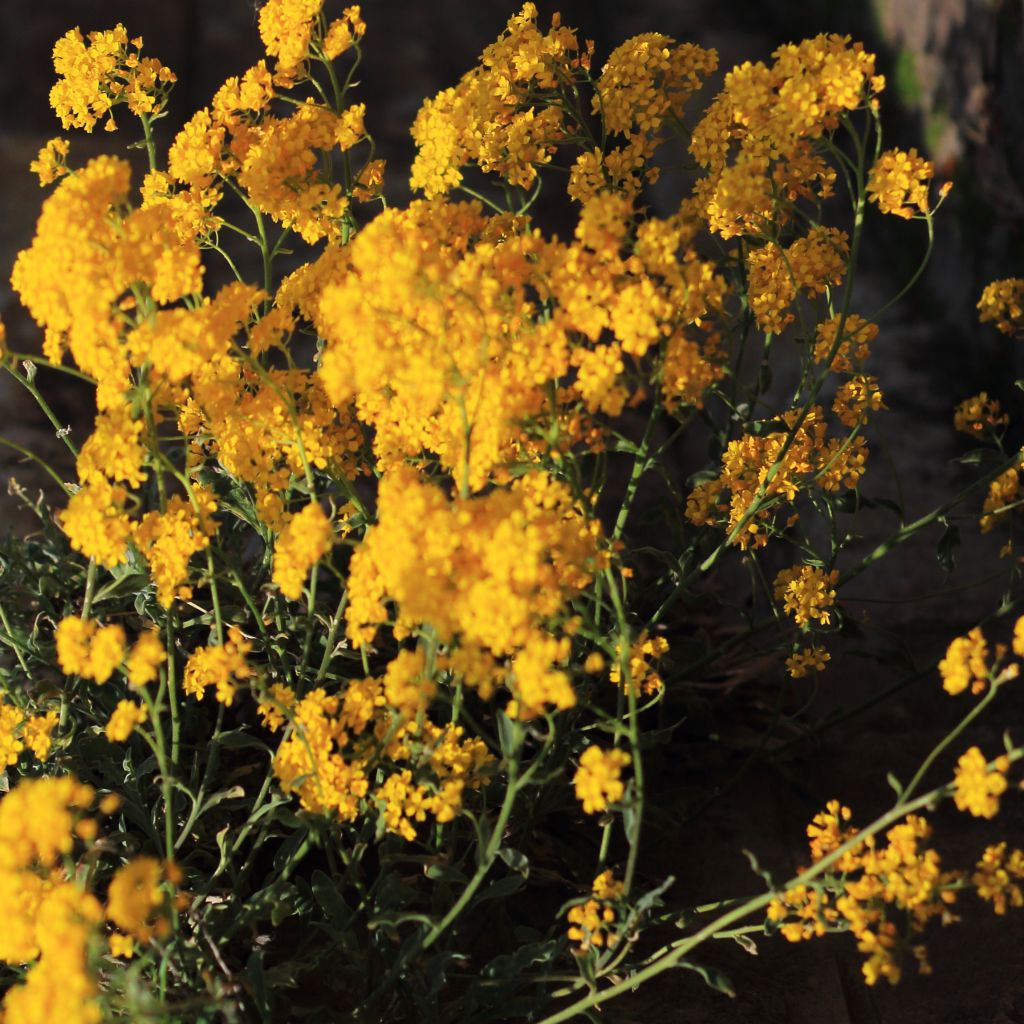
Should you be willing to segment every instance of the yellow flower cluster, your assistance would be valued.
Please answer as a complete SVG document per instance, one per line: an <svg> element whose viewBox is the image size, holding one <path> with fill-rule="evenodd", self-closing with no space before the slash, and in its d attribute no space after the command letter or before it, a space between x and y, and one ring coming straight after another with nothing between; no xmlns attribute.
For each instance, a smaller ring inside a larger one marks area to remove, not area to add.
<svg viewBox="0 0 1024 1024"><path fill-rule="evenodd" d="M170 931L168 887L181 877L176 865L162 863L152 856L138 856L120 867L109 883L106 912L107 918L123 932L142 943L147 943L154 938L165 938Z"/></svg>
<svg viewBox="0 0 1024 1024"><path fill-rule="evenodd" d="M0 771L16 764L22 751L28 747L40 762L47 761L52 745L52 734L58 723L59 715L53 711L38 715L28 715L17 707L4 701L0 701Z"/></svg>
<svg viewBox="0 0 1024 1024"><path fill-rule="evenodd" d="M629 766L632 760L630 753L617 749L605 750L595 745L587 747L580 758L579 765L573 780L577 799L581 802L584 812L588 814L600 813L621 799L625 791L625 786L621 778L622 769Z"/></svg>
<svg viewBox="0 0 1024 1024"><path fill-rule="evenodd" d="M669 641L663 636L650 636L644 630L631 645L628 662L629 666L629 686L638 694L650 695L662 690L664 683L654 665L669 649ZM612 682L626 690L626 684L622 676L622 666L617 659L609 666L609 677Z"/></svg>
<svg viewBox="0 0 1024 1024"><path fill-rule="evenodd" d="M185 666L182 685L185 693L194 696L198 700L202 700L206 690L211 685L215 687L215 697L221 704L232 705L238 683L247 681L254 673L245 656L251 651L252 644L246 640L238 627L232 625L228 632L228 639L222 644L198 647L190 656Z"/></svg>
<svg viewBox="0 0 1024 1024"><path fill-rule="evenodd" d="M766 499L784 499L791 503L800 492L819 487L828 493L855 486L865 470L867 447L862 437L827 439L827 426L821 406L813 406L798 427L799 411L786 412L781 418L786 428L745 435L729 443L723 456L721 476L697 485L687 499L686 518L695 526L725 526L734 542L743 549L763 546L769 537L766 528L773 523L772 509L766 506Z"/></svg>
<svg viewBox="0 0 1024 1024"><path fill-rule="evenodd" d="M882 213L892 214L909 220L916 212L925 213L929 210L928 183L934 174L934 164L918 155L917 150L912 148L909 152L894 149L882 152L870 170L867 188L869 198L877 204Z"/></svg>
<svg viewBox="0 0 1024 1024"><path fill-rule="evenodd" d="M326 554L330 547L333 532L331 523L319 504L314 502L308 505L289 519L288 524L279 535L274 552L273 580L280 588L283 595L291 600L296 600L301 596L303 584L310 568Z"/></svg>
<svg viewBox="0 0 1024 1024"><path fill-rule="evenodd" d="M808 626L812 619L823 625L828 625L831 620L830 608L834 605L836 596L834 586L840 576L837 569L827 573L822 568L804 565L779 571L774 582L774 595L776 600L783 604L784 611L792 615L797 626L802 628Z"/></svg>
<svg viewBox="0 0 1024 1024"><path fill-rule="evenodd" d="M724 86L692 133L689 151L709 173L697 186L696 194L704 209L710 228L726 239L746 234L756 237L770 236L771 224L785 224L790 218L788 207L798 196L821 199L831 194L836 173L814 149L814 143L838 127L840 115L860 107L885 84L874 73L874 56L844 36L821 35L798 44L784 46L775 51L773 65L745 62L726 75ZM777 282L782 275L772 274L770 279Z"/></svg>
<svg viewBox="0 0 1024 1024"><path fill-rule="evenodd" d="M810 297L824 293L829 286L841 283L848 259L848 239L846 233L835 228L816 227L784 249L773 241L751 251L747 258L751 308L759 326L764 332L779 333L794 319L790 308L800 292Z"/></svg>
<svg viewBox="0 0 1024 1024"><path fill-rule="evenodd" d="M536 165L549 163L558 144L570 138L560 106L542 102L561 83L572 80L577 69L589 66L588 54L580 55L574 31L562 26L556 14L550 31L542 34L538 28L536 4L527 2L518 14L512 17L500 38L484 50L477 67L462 77L458 85L425 102L413 122L412 133L418 152L412 166L410 184L429 198L443 195L462 181L461 168L472 162L486 172L498 174L510 184L529 187L536 178Z"/></svg>
<svg viewBox="0 0 1024 1024"><path fill-rule="evenodd" d="M1024 851L1015 848L1007 854L1006 841L986 847L970 879L980 898L992 903L994 912L999 915L1005 914L1007 906L1024 907L1024 892L1020 886L1024 878Z"/></svg>
<svg viewBox="0 0 1024 1024"><path fill-rule="evenodd" d="M68 675L78 675L104 684L122 663L126 649L126 636L123 627L117 624L100 626L93 620L84 620L75 616L68 616L59 623L55 632L57 657L62 671Z"/></svg>
<svg viewBox="0 0 1024 1024"><path fill-rule="evenodd" d="M983 754L977 746L973 746L959 758L954 775L954 798L957 808L978 817L993 818L999 811L999 798L1006 790L1008 785L1006 777L1010 762L1005 756L995 759L994 767L990 770Z"/></svg>
<svg viewBox="0 0 1024 1024"><path fill-rule="evenodd" d="M949 907L955 900L960 874L943 870L938 852L926 846L932 832L925 819L912 814L886 832L886 844L879 847L873 835L854 845L836 862L836 870L841 873L834 883L823 886L798 886L773 899L766 914L777 925L791 943L821 935L841 922L856 936L858 949L866 957L861 969L869 986L884 978L894 985L901 977L903 956L910 950L917 959L922 973L930 972L924 947L914 941L935 917L945 924L954 919ZM850 811L833 800L808 828L814 863L856 837L856 830L846 827Z"/></svg>
<svg viewBox="0 0 1024 1024"><path fill-rule="evenodd" d="M606 558L599 548L600 524L578 507L565 485L539 472L526 474L506 489L451 502L440 488L419 478L412 469L398 468L385 475L379 488L378 521L352 556L349 579L348 635L355 643L370 643L389 617L386 601L395 605L394 632L400 638L428 623L445 645L459 647L450 664L470 686L479 687L486 696L500 677L512 691L522 715L536 714L549 704L564 709L576 702L568 676L558 665L568 658L568 640L548 632L548 624L562 613L566 600L583 589Z"/></svg>
<svg viewBox="0 0 1024 1024"><path fill-rule="evenodd" d="M1016 466L1012 466L992 480L986 494L979 523L982 534L990 532L1011 512L1013 507L1022 497L1022 491L1020 470Z"/></svg>
<svg viewBox="0 0 1024 1024"><path fill-rule="evenodd" d="M977 305L980 322L994 322L1001 332L1010 336L1024 332L1024 278L1009 278L991 282L984 289Z"/></svg>
<svg viewBox="0 0 1024 1024"><path fill-rule="evenodd" d="M619 916L618 904L624 895L624 883L615 879L611 870L606 870L596 877L592 885L592 898L570 908L566 914L570 925L567 931L568 939L576 944L575 953L579 955L586 954L590 949L613 948L619 943L619 936L613 927Z"/></svg>
<svg viewBox="0 0 1024 1024"><path fill-rule="evenodd" d="M850 314L844 318L838 314L819 324L816 331L814 355L816 361L820 363L828 362L831 371L859 375L868 357L870 344L877 338L878 326L865 320L856 314ZM842 338L836 343L841 322L842 324Z"/></svg>
<svg viewBox="0 0 1024 1024"><path fill-rule="evenodd" d="M167 655L156 631L150 628L140 635L125 660L125 664L129 685L134 688L139 688L157 679L160 667L167 659Z"/></svg>
<svg viewBox="0 0 1024 1024"><path fill-rule="evenodd" d="M988 658L989 652L988 645L980 628L974 627L966 636L955 638L949 645L945 656L939 663L938 667L943 680L943 688L951 695L957 695L970 688L972 693L980 693L987 685L989 674Z"/></svg>
<svg viewBox="0 0 1024 1024"><path fill-rule="evenodd" d="M984 391L959 403L954 412L954 426L956 430L975 437L993 434L1009 422L1009 416L1002 412L1001 405L997 399L989 398L988 393Z"/></svg>
<svg viewBox="0 0 1024 1024"><path fill-rule="evenodd" d="M50 92L50 101L65 129L75 127L91 132L97 121L107 115L106 131L115 129L111 110L117 103L125 103L134 115L158 114L165 104L170 87L176 80L174 73L155 59L141 57L142 38L129 39L125 27L119 23L114 29L89 33L87 40L77 27L60 38L53 49L53 63L59 79Z"/></svg>
<svg viewBox="0 0 1024 1024"><path fill-rule="evenodd" d="M465 737L463 727L450 724L440 728L422 714L425 704L418 707L415 719L406 717L410 706L386 708L402 682L429 690L429 683L422 679L423 659L402 651L382 679L352 680L342 695L330 695L319 687L295 703L293 695L279 688L266 703L268 725L278 728L286 713L291 727L274 756L274 770L284 793L296 793L303 808L351 822L373 805L378 808L386 829L411 841L416 837L416 826L431 816L440 824L452 821L461 809L465 789L476 789L487 782L486 768L493 760L482 740ZM387 765L388 775L371 790L371 780Z"/></svg>
<svg viewBox="0 0 1024 1024"><path fill-rule="evenodd" d="M145 722L149 714L146 706L130 700L120 700L111 714L104 731L108 740L117 743L123 743L129 738L136 726Z"/></svg>
<svg viewBox="0 0 1024 1024"><path fill-rule="evenodd" d="M38 176L41 187L48 185L69 172L65 159L69 150L69 142L61 137L55 137L47 142L39 152L36 159L30 163L29 169Z"/></svg>
<svg viewBox="0 0 1024 1024"><path fill-rule="evenodd" d="M190 500L174 495L168 501L164 511L152 511L145 514L139 523L133 525L132 536L139 551L149 564L156 588L157 600L162 607L169 608L175 599L188 600L192 597L192 588L186 584L191 556L207 547L216 528L213 518L208 513L216 508L216 501L208 490L198 486L193 489L193 499L200 510L198 514Z"/></svg>
<svg viewBox="0 0 1024 1024"><path fill-rule="evenodd" d="M268 55L276 58L275 83L288 88L305 75L304 69L313 51L330 59L338 57L361 38L366 29L358 5L346 8L342 17L331 22L321 36L321 13L325 0L269 0L259 9L259 31Z"/></svg>
<svg viewBox="0 0 1024 1024"><path fill-rule="evenodd" d="M98 1024L102 1016L96 998L99 990L89 967L91 941L104 916L99 900L65 875L60 862L72 852L78 836L88 841L96 834L96 821L82 815L92 804L95 791L70 776L26 779L0 799L0 915L5 923L0 939L0 959L11 964L31 964L23 982L8 988L1 1007L5 1024L41 1024L58 1019L73 1024Z"/></svg>
<svg viewBox="0 0 1024 1024"><path fill-rule="evenodd" d="M804 678L809 674L823 671L831 657L828 651L816 645L794 651L785 661L786 668L791 678L796 679Z"/></svg>

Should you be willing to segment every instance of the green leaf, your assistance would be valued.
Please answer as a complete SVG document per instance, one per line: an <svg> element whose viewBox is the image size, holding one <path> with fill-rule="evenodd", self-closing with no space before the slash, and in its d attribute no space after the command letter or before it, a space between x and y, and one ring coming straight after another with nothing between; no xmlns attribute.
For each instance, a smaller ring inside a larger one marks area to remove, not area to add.
<svg viewBox="0 0 1024 1024"><path fill-rule="evenodd" d="M271 1006L265 983L263 967L263 950L256 949L250 956L245 970L249 985L250 994L262 1021L270 1021Z"/></svg>
<svg viewBox="0 0 1024 1024"><path fill-rule="evenodd" d="M433 880L451 882L463 886L467 884L468 880L464 873L452 865L445 863L437 862L431 864L425 868L425 873L427 877Z"/></svg>
<svg viewBox="0 0 1024 1024"><path fill-rule="evenodd" d="M514 849L509 847L501 847L498 851L498 856L514 871L520 874L525 878L528 877L530 865L528 857L520 851Z"/></svg>
<svg viewBox="0 0 1024 1024"><path fill-rule="evenodd" d="M317 903L330 922L338 927L343 927L350 919L351 913L340 893L334 880L321 870L317 869L313 872L311 880L311 888Z"/></svg>
<svg viewBox="0 0 1024 1024"><path fill-rule="evenodd" d="M949 574L956 568L956 554L961 542L959 528L955 525L944 520L940 521L945 522L946 528L937 546L937 558L944 571Z"/></svg>
<svg viewBox="0 0 1024 1024"><path fill-rule="evenodd" d="M480 891L475 900L477 904L490 900L503 898L511 895L523 888L525 884L525 879L522 875L516 874L495 881Z"/></svg>
<svg viewBox="0 0 1024 1024"><path fill-rule="evenodd" d="M735 992L727 975L717 969L681 959L676 966L693 971L700 975L709 987L726 995L731 998L735 998Z"/></svg>

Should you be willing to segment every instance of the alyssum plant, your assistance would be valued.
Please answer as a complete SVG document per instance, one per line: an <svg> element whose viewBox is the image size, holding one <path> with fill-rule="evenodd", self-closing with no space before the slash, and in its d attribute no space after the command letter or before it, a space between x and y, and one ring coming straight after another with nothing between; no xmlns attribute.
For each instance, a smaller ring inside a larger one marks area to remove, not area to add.
<svg viewBox="0 0 1024 1024"><path fill-rule="evenodd" d="M175 76L120 27L57 41L52 104L66 129L136 120L149 169L139 182L115 155L77 165L65 139L49 141L33 167L51 191L11 282L43 333L41 355L4 351L3 365L59 428L43 380L58 370L95 386L96 428L83 443L60 431L78 466L74 484L29 451L67 495L55 516L39 504L40 533L4 542L0 580L0 757L9 784L0 801L0 934L4 1023L252 1020L461 1021L597 1019L593 1010L724 936L781 931L789 940L849 929L865 955L865 978L896 980L907 952L927 965L921 933L970 888L1000 911L1021 903L1024 854L998 843L963 871L941 865L921 810L948 796L973 815L992 816L1021 748L963 753L954 779L923 786L929 766L1015 675L1024 644L1022 621L990 649L980 629L954 641L940 668L949 692L972 690L975 703L884 815L858 830L837 801L813 820L809 868L752 896L680 914L639 871L649 790L644 768L660 701L755 636L774 638L781 677L822 673L843 620L840 590L897 545L987 489L980 528L1011 530L1022 487L1000 408L984 394L961 405L956 424L989 445L983 473L961 496L899 529L867 556L848 555L869 451L864 431L885 405L868 367L878 319L850 303L864 229L879 209L932 233L931 164L914 153L882 148L875 58L842 36L820 36L733 70L701 116L683 110L717 65L716 53L650 32L622 43L599 69L591 45L557 20L544 32L528 3L461 82L424 103L414 123L413 203L388 208L362 105L349 102L365 28L357 6L331 15L320 0L268 0L258 19L268 58L224 84L160 154L152 126L167 113ZM710 646L687 623L688 601L709 574L739 560L750 571L752 618L726 642ZM655 214L650 204L660 148L693 162L693 181ZM986 289L980 308L1008 334L1022 328L1022 282L1011 279ZM538 829L557 814L574 826L556 870L531 865ZM693 431L711 451L682 489L670 469ZM648 482L662 480L665 530L635 530ZM541 189L576 225L567 241L537 227ZM1006 578L1018 580L1010 536Z"/></svg>

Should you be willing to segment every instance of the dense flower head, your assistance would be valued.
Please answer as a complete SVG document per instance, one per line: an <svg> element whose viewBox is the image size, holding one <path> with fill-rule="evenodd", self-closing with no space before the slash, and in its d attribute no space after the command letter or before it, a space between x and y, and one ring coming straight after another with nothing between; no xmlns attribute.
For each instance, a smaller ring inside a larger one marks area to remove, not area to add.
<svg viewBox="0 0 1024 1024"><path fill-rule="evenodd" d="M353 106L339 115L310 101L300 106L287 118L266 117L248 136L247 148L238 171L238 182L258 208L283 226L294 229L306 242L313 243L325 237L337 240L341 237L343 217L349 205L341 185L325 180L321 171L323 155L338 147L345 153L364 137L363 105Z"/></svg>
<svg viewBox="0 0 1024 1024"><path fill-rule="evenodd" d="M164 105L169 88L176 80L174 73L155 59L141 57L142 38L130 39L123 25L118 24L114 29L90 32L86 38L77 27L60 38L53 49L53 65L59 77L50 94L50 102L65 129L75 127L91 132L99 119L107 116L106 130L114 130L111 109L123 101L134 115L156 114Z"/></svg>
<svg viewBox="0 0 1024 1024"><path fill-rule="evenodd" d="M303 584L310 568L329 551L333 532L331 523L318 503L312 502L290 518L287 525L279 536L275 546L273 578L287 598L295 601L301 596Z"/></svg>
<svg viewBox="0 0 1024 1024"><path fill-rule="evenodd" d="M69 675L78 675L104 684L123 660L126 647L126 638L124 630L120 624L98 625L95 620L84 620L75 616L68 616L61 620L55 632L55 638L58 660L62 671Z"/></svg>
<svg viewBox="0 0 1024 1024"><path fill-rule="evenodd" d="M69 143L65 138L55 137L47 142L40 150L35 160L30 164L29 169L38 176L41 188L48 185L70 172L65 159L69 151Z"/></svg>
<svg viewBox="0 0 1024 1024"><path fill-rule="evenodd" d="M548 400L544 384L565 374L569 352L563 328L553 322L541 323L527 290L544 287L539 275L545 265L546 247L537 234L508 233L500 219L484 217L478 203L415 202L405 211L388 210L365 228L350 248L352 272L324 290L317 324L329 341L320 372L328 394L338 405L354 399L361 420L375 427L374 447L384 469L425 450L436 452L446 467L461 475L468 466L470 487L480 489L495 469L513 458L521 431L520 421L541 411Z"/></svg>
<svg viewBox="0 0 1024 1024"><path fill-rule="evenodd" d="M182 685L185 693L193 696L198 700L202 700L206 690L211 685L215 687L215 697L221 704L232 705L238 682L246 682L254 673L246 658L253 645L245 639L239 627L232 626L224 643L198 647L190 656L185 666Z"/></svg>
<svg viewBox="0 0 1024 1024"><path fill-rule="evenodd" d="M833 34L820 36L776 49L771 67L761 62L740 64L726 75L724 87L692 132L689 151L709 173L696 190L703 200L711 229L727 239L741 234L762 235L772 220L783 224L790 218L786 206L794 197L823 198L830 194L836 176L810 148L822 135L838 127L840 115L859 107L884 85L874 74L874 56L845 37Z"/></svg>
<svg viewBox="0 0 1024 1024"><path fill-rule="evenodd" d="M166 662L167 654L156 630L147 628L138 638L126 657L125 664L129 685L133 688L139 688L153 681L158 677L160 666Z"/></svg>
<svg viewBox="0 0 1024 1024"><path fill-rule="evenodd" d="M608 131L628 136L656 134L669 113L679 117L687 99L717 67L717 53L692 44L676 45L673 39L657 33L647 33L631 38L612 51L597 81L591 112L600 115Z"/></svg>
<svg viewBox="0 0 1024 1024"><path fill-rule="evenodd" d="M90 808L95 794L92 788L67 775L58 777L45 776L35 779L25 779L0 798L0 867L5 872L38 867L46 869L54 867L62 856L72 850L82 813Z"/></svg>
<svg viewBox="0 0 1024 1024"><path fill-rule="evenodd" d="M981 899L992 903L995 914L1004 915L1008 906L1024 907L1024 890L1021 885L1024 880L1024 851L1017 849L1007 850L1007 842L1003 842L986 847L971 877L971 881Z"/></svg>
<svg viewBox="0 0 1024 1024"><path fill-rule="evenodd" d="M576 505L566 487L542 473L529 473L509 487L483 496L450 501L439 487L422 481L409 469L395 469L382 479L379 500L379 521L353 556L349 578L348 633L353 642L368 643L391 617L384 602L393 603L396 635L404 635L429 622L445 643L484 649L497 659L515 654L519 666L512 673L536 678L532 652L547 664L565 657L562 644L545 641L544 626L563 611L564 602L588 583L602 559L598 545L600 525ZM572 703L571 689L566 693L564 673L557 671L526 703L532 709L550 700L562 707Z"/></svg>
<svg viewBox="0 0 1024 1024"><path fill-rule="evenodd" d="M177 495L170 498L164 511L152 511L145 514L138 524L133 524L132 537L139 551L148 563L156 586L157 599L162 607L169 608L175 599L186 600L192 597L192 588L186 584L191 556L207 547L216 528L210 513L210 505L214 510L217 504L208 491L197 486L193 491L193 498L201 511L197 511L191 500Z"/></svg>
<svg viewBox="0 0 1024 1024"><path fill-rule="evenodd" d="M959 758L954 777L954 798L957 808L968 812L977 817L992 818L999 812L999 798L1007 789L1006 773L1009 767L1009 760L1004 756L997 759L991 771L983 754L977 746L973 746Z"/></svg>
<svg viewBox="0 0 1024 1024"><path fill-rule="evenodd" d="M137 726L146 722L148 715L148 710L146 706L130 700L123 700L118 702L105 727L104 732L107 739L115 743L122 743L128 740L134 730Z"/></svg>
<svg viewBox="0 0 1024 1024"><path fill-rule="evenodd" d="M803 678L812 673L822 672L831 658L830 653L822 647L815 645L797 650L787 657L785 663L788 674L793 679Z"/></svg>
<svg viewBox="0 0 1024 1024"><path fill-rule="evenodd" d="M124 511L127 492L124 487L112 484L104 478L94 478L71 496L65 509L58 515L58 521L73 548L89 558L95 558L103 567L112 568L121 563L125 557L132 530L130 521Z"/></svg>
<svg viewBox="0 0 1024 1024"><path fill-rule="evenodd" d="M836 592L834 587L839 575L837 570L827 572L819 567L803 565L780 571L775 579L774 592L776 600L783 604L784 611L791 613L798 626L807 626L812 619L823 625L828 625L831 620L831 608L835 602Z"/></svg>
<svg viewBox="0 0 1024 1024"><path fill-rule="evenodd" d="M89 966L89 946L103 918L102 907L96 897L71 880L54 885L40 900L35 911L35 928L38 938L38 959L24 976L24 983L11 987L4 996L3 1008L5 1024L44 1024L59 1019L68 1024L101 1024L102 1011L98 1001L99 988Z"/></svg>
<svg viewBox="0 0 1024 1024"><path fill-rule="evenodd" d="M877 204L882 213L893 214L909 220L917 212L924 214L929 210L928 182L934 174L934 164L918 155L915 148L908 151L894 149L883 152L870 170L867 188L869 198Z"/></svg>
<svg viewBox="0 0 1024 1024"><path fill-rule="evenodd" d="M270 0L261 7L259 14L259 31L268 55L277 58L277 76L281 79L290 80L308 59L314 20L323 6L323 0Z"/></svg>
<svg viewBox="0 0 1024 1024"><path fill-rule="evenodd" d="M994 322L1001 332L1010 336L1024 332L1024 278L1008 278L991 282L984 289L977 304L980 322Z"/></svg>
<svg viewBox="0 0 1024 1024"><path fill-rule="evenodd" d="M418 151L412 166L410 185L430 198L442 195L462 182L462 167L474 162L482 171L499 174L509 184L529 187L536 179L538 165L549 163L559 143L568 137L562 112L555 104L537 104L537 92L555 89L557 83L570 80L581 61L575 33L562 25L556 16L549 31L542 34L537 25L537 5L528 2L509 22L503 35L483 52L477 67L463 76L459 84L424 102L411 129Z"/></svg>
<svg viewBox="0 0 1024 1024"><path fill-rule="evenodd" d="M166 877L164 865L154 857L145 855L136 857L118 869L111 880L108 889L106 915L116 926L141 942L147 942L153 937L166 935L170 929L170 923L162 912L166 902L164 888Z"/></svg>
<svg viewBox="0 0 1024 1024"><path fill-rule="evenodd" d="M1009 422L1009 416L1002 412L1001 403L996 399L990 398L987 392L983 391L959 403L954 412L954 429L974 437L995 433Z"/></svg>
<svg viewBox="0 0 1024 1024"><path fill-rule="evenodd" d="M985 638L980 628L975 627L965 636L955 638L949 645L945 656L939 663L939 670L943 680L943 688L951 695L957 695L970 687L973 692L979 692L986 686L989 673L988 661L989 651Z"/></svg>
<svg viewBox="0 0 1024 1024"><path fill-rule="evenodd" d="M570 941L576 943L575 954L580 955L585 954L592 948L599 949L603 947L611 949L618 945L619 937L614 925L619 915L618 904L624 893L624 883L616 879L611 870L605 870L596 877L592 885L592 897L571 907L566 914L570 925L566 933Z"/></svg>
<svg viewBox="0 0 1024 1024"><path fill-rule="evenodd" d="M632 759L630 753L617 749L605 750L593 744L587 748L580 757L579 766L573 780L577 799L581 802L584 812L590 814L599 813L621 800L625 791L625 785L621 778L622 769L629 766Z"/></svg>

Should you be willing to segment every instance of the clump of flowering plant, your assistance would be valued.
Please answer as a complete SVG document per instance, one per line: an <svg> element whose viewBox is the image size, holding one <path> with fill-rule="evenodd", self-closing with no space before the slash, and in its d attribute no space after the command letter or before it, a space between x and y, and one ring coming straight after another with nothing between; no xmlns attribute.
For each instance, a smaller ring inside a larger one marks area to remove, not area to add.
<svg viewBox="0 0 1024 1024"><path fill-rule="evenodd" d="M650 954L637 941L679 916L658 911L672 879L653 886L641 876L651 728L667 693L768 628L783 682L826 673L844 618L843 589L892 548L988 486L980 529L1013 524L1019 460L1002 449L1005 418L986 394L961 405L956 425L994 445L1001 459L964 494L859 557L847 552L870 455L866 427L886 410L880 381L868 371L879 324L853 305L853 283L870 207L933 228L932 165L914 151L882 150L876 58L842 35L821 35L733 69L702 114L685 111L717 66L716 52L646 32L603 57L556 17L546 30L528 2L458 84L425 101L413 125L412 203L388 208L365 109L351 94L366 27L358 6L334 12L321 0L267 0L258 18L267 57L226 82L159 154L151 126L172 109L174 76L121 27L59 40L52 102L65 128L113 130L116 105L138 120L148 166L140 181L127 160L107 154L80 164L66 139L51 139L32 165L47 188L35 237L14 264L11 283L42 332L41 354L3 352L3 366L58 424L39 374L67 372L95 388L95 429L82 441L60 431L77 467L74 482L44 464L66 497L35 539L9 539L1 557L0 751L10 788L0 800L3 1022L323 1019L382 1020L568 1020L660 973L745 918L794 940L845 926L867 954L866 980L897 979L905 946L926 965L920 934L969 883L1000 912L1021 902L1021 852L990 846L971 877L941 868L919 808L946 795L970 813L993 816L1021 749L1012 745L991 764L972 746L949 784L915 796L932 756L888 813L858 832L838 802L813 822L811 866ZM700 582L732 559L750 569L753 605L767 613L712 651L694 641L681 608ZM551 918L529 912L537 815L557 805L587 838L588 862L555 874L564 905ZM971 720L1017 669L976 630L954 643L940 667L947 691L981 693ZM652 203L661 145L684 143L698 174L668 206ZM712 453L679 490L664 469L678 437L702 430ZM1020 326L1019 281L987 288L981 314L1010 334ZM670 483L669 531L652 539L636 524L656 475ZM541 194L572 209L572 237L553 237L536 213ZM797 335L796 355L775 343L784 330Z"/></svg>

